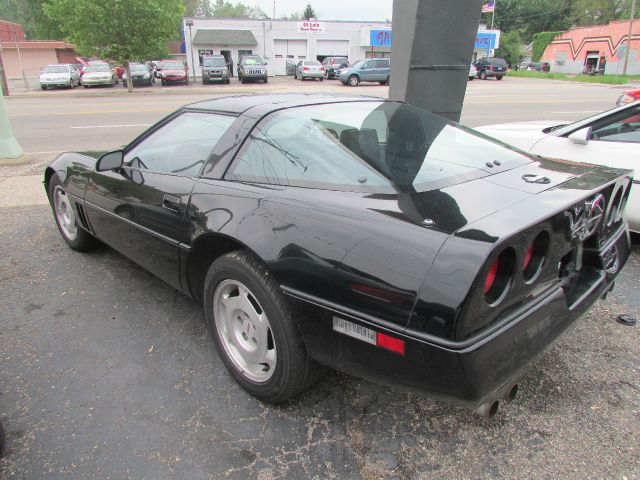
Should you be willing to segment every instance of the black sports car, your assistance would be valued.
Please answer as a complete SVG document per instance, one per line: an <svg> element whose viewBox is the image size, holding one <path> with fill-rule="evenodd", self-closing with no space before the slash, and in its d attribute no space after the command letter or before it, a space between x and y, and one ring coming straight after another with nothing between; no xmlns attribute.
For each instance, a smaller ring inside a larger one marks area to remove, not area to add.
<svg viewBox="0 0 640 480"><path fill-rule="evenodd" d="M514 394L517 381L533 363L593 303L608 292L629 254L629 233L622 214L631 186L630 172L530 156L466 128L400 102L372 98L319 95L262 95L223 98L187 105L155 125L122 150L108 153L65 153L47 167L44 181L61 235L69 246L82 252L103 241L186 294L204 301L207 323L220 356L237 381L251 394L267 402L283 401L317 380L327 366L493 413L499 400Z"/></svg>

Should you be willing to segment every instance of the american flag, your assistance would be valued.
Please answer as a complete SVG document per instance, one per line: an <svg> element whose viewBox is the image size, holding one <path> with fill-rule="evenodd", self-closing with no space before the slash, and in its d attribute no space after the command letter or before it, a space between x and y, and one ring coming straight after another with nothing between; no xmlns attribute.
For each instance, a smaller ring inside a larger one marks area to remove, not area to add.
<svg viewBox="0 0 640 480"><path fill-rule="evenodd" d="M482 13L489 13L494 12L495 8L495 0L491 0L482 6Z"/></svg>

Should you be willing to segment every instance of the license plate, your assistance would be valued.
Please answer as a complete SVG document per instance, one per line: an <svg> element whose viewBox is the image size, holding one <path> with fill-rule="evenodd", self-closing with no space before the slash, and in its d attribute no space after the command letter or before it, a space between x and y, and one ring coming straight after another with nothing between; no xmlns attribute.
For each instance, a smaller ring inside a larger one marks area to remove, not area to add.
<svg viewBox="0 0 640 480"><path fill-rule="evenodd" d="M377 338L376 331L338 317L333 317L333 330L337 332L341 333L374 345L377 345Z"/></svg>

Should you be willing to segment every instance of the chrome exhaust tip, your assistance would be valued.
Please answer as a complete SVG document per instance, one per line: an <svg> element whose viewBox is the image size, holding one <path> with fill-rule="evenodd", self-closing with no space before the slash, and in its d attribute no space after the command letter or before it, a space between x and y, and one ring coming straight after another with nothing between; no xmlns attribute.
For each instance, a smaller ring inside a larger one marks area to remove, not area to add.
<svg viewBox="0 0 640 480"><path fill-rule="evenodd" d="M497 413L499 408L499 403L498 399L493 401L489 401L483 404L479 407L474 410L474 414L475 413L485 418L490 418L494 417Z"/></svg>

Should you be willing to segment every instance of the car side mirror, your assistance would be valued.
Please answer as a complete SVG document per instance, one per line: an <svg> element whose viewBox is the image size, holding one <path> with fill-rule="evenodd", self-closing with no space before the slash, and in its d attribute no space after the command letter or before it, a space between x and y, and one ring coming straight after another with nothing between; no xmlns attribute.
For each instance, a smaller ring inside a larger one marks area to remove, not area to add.
<svg viewBox="0 0 640 480"><path fill-rule="evenodd" d="M105 171L113 170L121 168L123 163L124 158L124 154L122 150L115 151L106 153L99 157L96 166L96 171L100 172Z"/></svg>
<svg viewBox="0 0 640 480"><path fill-rule="evenodd" d="M591 137L592 127L586 127L581 129L574 132L568 136L572 143L582 145L586 145Z"/></svg>

